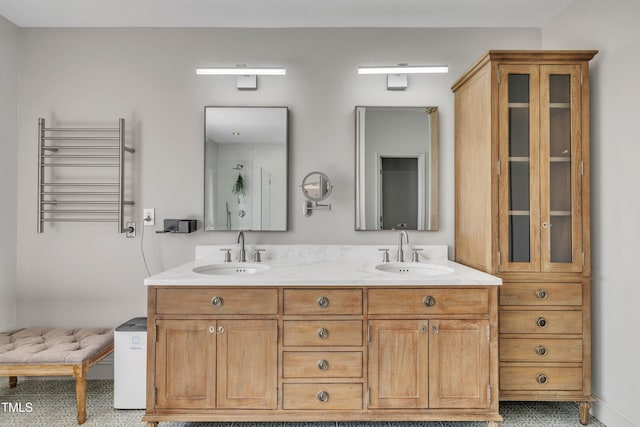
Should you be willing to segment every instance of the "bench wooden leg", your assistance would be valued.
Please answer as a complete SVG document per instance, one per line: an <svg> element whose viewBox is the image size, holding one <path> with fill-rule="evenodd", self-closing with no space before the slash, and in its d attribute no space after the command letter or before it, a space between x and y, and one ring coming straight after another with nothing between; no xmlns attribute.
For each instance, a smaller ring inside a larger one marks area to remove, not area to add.
<svg viewBox="0 0 640 427"><path fill-rule="evenodd" d="M86 420L86 407L87 387L86 376L87 372L87 368L83 366L79 365L80 366L74 366L74 377L76 380L76 389L77 411L77 416L78 424L83 424Z"/></svg>
<svg viewBox="0 0 640 427"><path fill-rule="evenodd" d="M11 388L15 388L17 385L17 376L9 376L9 387Z"/></svg>

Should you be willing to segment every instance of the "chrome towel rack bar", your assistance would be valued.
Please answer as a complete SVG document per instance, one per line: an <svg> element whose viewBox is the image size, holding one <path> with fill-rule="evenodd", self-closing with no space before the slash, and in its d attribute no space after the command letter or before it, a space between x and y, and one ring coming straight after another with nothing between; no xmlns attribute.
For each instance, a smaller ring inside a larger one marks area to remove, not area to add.
<svg viewBox="0 0 640 427"><path fill-rule="evenodd" d="M117 128L82 128L72 127L66 128L46 127L44 118L38 118L38 142L38 233L43 233L45 222L117 222L119 234L129 231L124 225L124 207L135 203L125 199L125 153L136 153L134 148L125 146L125 119L119 119ZM117 168L117 173L109 173L106 177L96 172L105 168ZM117 209L105 208L115 205ZM71 205L72 209L64 208Z"/></svg>

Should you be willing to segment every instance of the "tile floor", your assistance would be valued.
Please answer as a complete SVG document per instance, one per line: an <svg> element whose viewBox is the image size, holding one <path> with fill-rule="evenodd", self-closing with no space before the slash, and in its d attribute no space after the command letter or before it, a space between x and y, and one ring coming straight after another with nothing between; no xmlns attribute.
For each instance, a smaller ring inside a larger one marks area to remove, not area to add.
<svg viewBox="0 0 640 427"><path fill-rule="evenodd" d="M17 388L10 389L6 380L0 378L0 427L77 427L76 415L75 384L73 380L30 380L20 381ZM501 404L500 411L504 418L503 427L580 427L577 404L560 402L506 402ZM113 380L92 380L88 382L87 399L87 420L83 427L145 427L141 420L144 410L113 410ZM171 423L160 423L160 427L359 427L367 426L384 427L485 427L486 423L470 422L437 422L421 423L417 422L369 423L235 423L201 423L173 422ZM589 427L606 427L600 422L591 416Z"/></svg>

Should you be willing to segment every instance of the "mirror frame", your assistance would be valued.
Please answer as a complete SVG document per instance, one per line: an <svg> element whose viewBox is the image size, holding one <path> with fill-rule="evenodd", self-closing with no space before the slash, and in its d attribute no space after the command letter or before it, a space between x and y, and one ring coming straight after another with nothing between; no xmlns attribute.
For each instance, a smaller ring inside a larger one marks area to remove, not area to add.
<svg viewBox="0 0 640 427"><path fill-rule="evenodd" d="M376 220L376 228L366 228L366 223L364 215L365 197L364 191L366 179L365 174L365 136L360 127L363 115L367 108L378 109L392 108L404 109L424 109L430 118L429 135L429 170L427 199L428 211L427 220L422 229L419 225L417 230L407 230L411 231L435 231L439 229L438 177L439 173L438 166L438 137L439 115L437 106L356 106L355 111L356 128L355 132L356 136L355 195L355 231L383 231Z"/></svg>
<svg viewBox="0 0 640 427"><path fill-rule="evenodd" d="M285 106L224 106L206 105L204 108L203 120L204 128L204 154L203 158L204 162L203 193L203 230L216 232L235 231L247 231L256 232L260 231L269 232L280 232L289 230L289 217L288 213L289 207L289 195L288 197L289 186L289 108ZM238 227L229 229L223 228L214 228L215 225L207 225L207 186L206 182L207 172L207 109L223 109L225 108L254 110L261 109L280 109L284 111L284 130L285 134L284 151L284 159L285 169L283 179L283 185L284 189L283 196L283 227L276 229L262 229L242 228Z"/></svg>

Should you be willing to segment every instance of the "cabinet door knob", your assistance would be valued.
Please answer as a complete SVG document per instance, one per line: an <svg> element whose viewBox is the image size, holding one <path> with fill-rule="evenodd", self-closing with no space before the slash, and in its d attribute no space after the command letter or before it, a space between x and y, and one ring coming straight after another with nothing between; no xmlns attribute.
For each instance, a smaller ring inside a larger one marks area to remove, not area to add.
<svg viewBox="0 0 640 427"><path fill-rule="evenodd" d="M328 361L323 359L323 360L318 361L318 365L317 363L318 368L322 371L324 371L328 370L329 366L329 362Z"/></svg>
<svg viewBox="0 0 640 427"><path fill-rule="evenodd" d="M318 337L321 339L327 339L329 335L329 331L325 328L320 328L317 333Z"/></svg>
<svg viewBox="0 0 640 427"><path fill-rule="evenodd" d="M324 391L321 391L317 393L317 397L318 401L323 402L323 403L328 401L329 400L329 396L328 392Z"/></svg>
<svg viewBox="0 0 640 427"><path fill-rule="evenodd" d="M536 346L535 350L537 355L543 356L547 354L547 350L545 346L541 345L537 346Z"/></svg>
<svg viewBox="0 0 640 427"><path fill-rule="evenodd" d="M219 334L225 333L224 332L225 330L223 326L219 326L217 331L218 333Z"/></svg>
<svg viewBox="0 0 640 427"><path fill-rule="evenodd" d="M327 297L323 296L321 296L317 301L318 306L322 308L325 308L329 306L329 300Z"/></svg>
<svg viewBox="0 0 640 427"><path fill-rule="evenodd" d="M546 384L548 380L547 376L544 374L538 374L537 377L537 382L540 384Z"/></svg>
<svg viewBox="0 0 640 427"><path fill-rule="evenodd" d="M216 330L215 326L210 326L209 329L209 333L211 334L216 333Z"/></svg>
<svg viewBox="0 0 640 427"><path fill-rule="evenodd" d="M546 327L548 323L546 319L545 318L541 316L536 319L536 325L541 328L542 328Z"/></svg>
<svg viewBox="0 0 640 427"><path fill-rule="evenodd" d="M546 299L548 296L548 292L544 289L538 289L537 291L536 289L536 294L537 298L542 299Z"/></svg>
<svg viewBox="0 0 640 427"><path fill-rule="evenodd" d="M428 307L430 307L434 305L436 301L434 297L430 296L425 296L423 300L423 304Z"/></svg>
<svg viewBox="0 0 640 427"><path fill-rule="evenodd" d="M214 296L211 300L211 304L216 307L219 307L223 305L224 303L223 299L222 298L218 296Z"/></svg>

